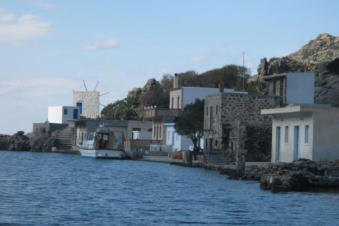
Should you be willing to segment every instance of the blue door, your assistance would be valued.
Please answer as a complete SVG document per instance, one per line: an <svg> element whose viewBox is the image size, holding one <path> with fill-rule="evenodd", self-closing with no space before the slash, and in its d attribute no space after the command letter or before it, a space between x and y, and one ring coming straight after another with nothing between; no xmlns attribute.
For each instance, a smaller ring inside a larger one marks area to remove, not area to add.
<svg viewBox="0 0 339 226"><path fill-rule="evenodd" d="M76 106L79 107L80 113L81 115L82 113L82 102L78 102L77 101Z"/></svg>
<svg viewBox="0 0 339 226"><path fill-rule="evenodd" d="M74 109L73 112L73 119L78 119L79 118L78 115L78 109Z"/></svg>
<svg viewBox="0 0 339 226"><path fill-rule="evenodd" d="M276 154L275 158L277 162L278 161L280 160L280 145L281 129L280 127L276 127Z"/></svg>
<svg viewBox="0 0 339 226"><path fill-rule="evenodd" d="M294 129L294 160L300 159L299 158L299 126L295 126Z"/></svg>

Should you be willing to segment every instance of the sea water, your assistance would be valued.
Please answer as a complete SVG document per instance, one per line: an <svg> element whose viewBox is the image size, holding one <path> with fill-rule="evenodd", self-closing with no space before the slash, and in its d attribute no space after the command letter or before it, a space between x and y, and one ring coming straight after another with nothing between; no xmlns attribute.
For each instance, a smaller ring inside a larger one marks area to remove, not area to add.
<svg viewBox="0 0 339 226"><path fill-rule="evenodd" d="M202 225L339 225L339 193L290 192L286 193L272 193L268 191L261 190L257 182L247 181L230 180L214 171L195 168L189 168L160 163L123 160L101 160L72 155L41 153L0 151L0 224L63 225L177 225L181 224Z"/></svg>

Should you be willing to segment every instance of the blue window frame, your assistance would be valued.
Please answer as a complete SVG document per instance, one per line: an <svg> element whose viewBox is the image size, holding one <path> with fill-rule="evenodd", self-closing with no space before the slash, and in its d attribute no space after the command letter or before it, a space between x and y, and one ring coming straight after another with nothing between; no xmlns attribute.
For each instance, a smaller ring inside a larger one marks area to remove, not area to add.
<svg viewBox="0 0 339 226"><path fill-rule="evenodd" d="M66 107L64 110L64 115L67 115L68 113L68 109Z"/></svg>

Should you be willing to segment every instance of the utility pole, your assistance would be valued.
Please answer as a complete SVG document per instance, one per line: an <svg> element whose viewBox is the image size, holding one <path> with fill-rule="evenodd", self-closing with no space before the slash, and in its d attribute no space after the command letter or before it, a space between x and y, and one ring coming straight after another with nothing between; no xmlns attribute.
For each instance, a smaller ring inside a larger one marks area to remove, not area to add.
<svg viewBox="0 0 339 226"><path fill-rule="evenodd" d="M245 91L245 52L243 52L243 71L244 69L243 74L243 91Z"/></svg>

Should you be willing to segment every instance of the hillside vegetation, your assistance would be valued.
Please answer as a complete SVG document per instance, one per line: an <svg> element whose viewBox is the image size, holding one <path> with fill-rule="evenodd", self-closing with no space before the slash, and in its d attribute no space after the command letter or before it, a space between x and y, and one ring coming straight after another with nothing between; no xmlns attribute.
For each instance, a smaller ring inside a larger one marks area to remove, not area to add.
<svg viewBox="0 0 339 226"><path fill-rule="evenodd" d="M173 75L168 75L163 75L163 78L159 81L153 78L148 80L143 88L135 88L130 91L125 99L117 101L106 106L101 113L103 118L110 119L126 120L133 119L138 119L142 118L143 109L147 106L155 106L164 108L168 108L169 104L169 93L173 86ZM247 83L246 81L249 76L247 73L247 69L243 67L235 65L228 65L221 68L215 69L199 74L194 71L189 71L180 73L176 73L179 79L179 86L198 87L208 87L215 88L222 84L226 88L232 88L236 90L245 90L251 92L257 92L261 91L257 87Z"/></svg>

